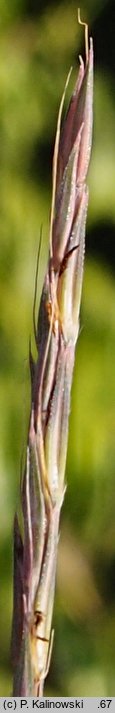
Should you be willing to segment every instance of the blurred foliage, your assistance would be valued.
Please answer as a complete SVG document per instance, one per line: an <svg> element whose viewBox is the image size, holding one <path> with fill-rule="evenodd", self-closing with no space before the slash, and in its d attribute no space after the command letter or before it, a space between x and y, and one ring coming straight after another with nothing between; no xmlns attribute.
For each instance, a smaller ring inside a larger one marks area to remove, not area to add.
<svg viewBox="0 0 115 713"><path fill-rule="evenodd" d="M114 188L115 183L114 134L115 98L113 87L115 62L114 43L115 9L114 0L86 0L81 6L81 15L89 21L90 30L94 38L95 54L95 90L93 150L89 178L90 197L87 229L85 270L81 316L81 334L78 342L72 394L67 470L67 480L68 486L61 521L61 535L59 547L57 586L54 620L55 637L51 668L45 691L48 695L115 696L114 670L115 666L115 447L114 431L115 377L114 359L115 351L115 211ZM68 97L75 80L77 55L83 51L83 30L77 24L76 2L39 2L39 10L37 0L0 0L0 134L1 138L0 145L0 234L1 238L0 261L0 297L1 301L0 318L1 347L0 352L0 390L1 398L0 421L1 442L0 467L0 546L1 554L0 623L1 640L0 655L0 696L11 694L11 676L9 651L12 607L12 527L14 512L19 500L19 481L23 446L26 442L30 394L28 360L28 349L29 337L32 332L32 310L36 262L41 222L43 226L43 235L38 284L38 304L47 260L49 215L51 196L51 167L58 106L69 66L73 62L73 70Z"/></svg>

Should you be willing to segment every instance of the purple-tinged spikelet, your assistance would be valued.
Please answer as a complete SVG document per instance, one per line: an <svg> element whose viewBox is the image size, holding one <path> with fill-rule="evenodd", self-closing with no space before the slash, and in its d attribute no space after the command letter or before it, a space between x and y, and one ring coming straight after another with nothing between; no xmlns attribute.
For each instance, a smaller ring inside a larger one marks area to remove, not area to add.
<svg viewBox="0 0 115 713"><path fill-rule="evenodd" d="M21 497L23 517L23 538L21 538L17 517L15 518L14 563L14 599L12 652L14 672L14 683L13 694L17 696L42 695L45 678L49 667L53 638L51 631L54 594L60 511L63 501L65 486L65 472L71 387L75 353L75 347L79 331L79 319L85 246L85 229L88 200L88 192L86 181L91 149L92 135L93 64L93 47L91 39L87 50L85 67L81 57L79 74L64 123L60 131L62 109L65 95L64 91L59 111L53 165L53 185L50 230L50 245L48 265L41 298L36 337L38 352L38 358L35 365L30 354L32 390L32 398L28 437L26 462L21 490Z"/></svg>

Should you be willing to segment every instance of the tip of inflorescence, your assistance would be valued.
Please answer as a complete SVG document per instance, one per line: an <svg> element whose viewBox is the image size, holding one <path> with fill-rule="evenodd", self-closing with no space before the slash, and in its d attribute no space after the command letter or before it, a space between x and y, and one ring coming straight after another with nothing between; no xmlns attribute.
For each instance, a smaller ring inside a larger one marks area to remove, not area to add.
<svg viewBox="0 0 115 713"><path fill-rule="evenodd" d="M84 25L85 31L85 50L86 60L86 64L88 63L89 53L89 49L88 32L88 23L85 23L87 22L81 20L80 8L78 8L78 24L82 25L83 27Z"/></svg>

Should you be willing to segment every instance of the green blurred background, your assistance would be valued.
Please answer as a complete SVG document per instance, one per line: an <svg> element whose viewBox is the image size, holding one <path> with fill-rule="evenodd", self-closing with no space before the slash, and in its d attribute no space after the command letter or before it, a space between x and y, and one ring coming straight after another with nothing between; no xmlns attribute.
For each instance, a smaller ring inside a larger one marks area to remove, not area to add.
<svg viewBox="0 0 115 713"><path fill-rule="evenodd" d="M114 82L115 64L115 0L86 0L81 6L81 17L88 19L90 31L94 39L95 61L95 87L93 149L89 177L90 197L87 226L85 267L81 315L81 334L78 342L72 394L67 470L66 477L68 484L61 520L56 596L54 615L55 636L51 667L45 690L47 695L82 696L115 696L115 447L114 426L115 404L115 201L114 193L115 179L114 144L115 104ZM69 96L75 80L79 52L84 54L84 30L77 25L77 6L75 0L58 2L45 0L0 0L0 226L0 343L0 436L1 440L0 461L0 562L1 566L0 587L0 695L11 695L12 683L10 664L10 638L12 603L12 527L14 512L19 502L19 483L21 458L26 440L30 396L28 358L28 347L29 337L32 332L32 310L37 252L41 222L43 226L43 236L38 283L38 304L47 259L49 214L51 198L51 167L57 115L60 99L69 67L73 63L73 72L68 91Z"/></svg>

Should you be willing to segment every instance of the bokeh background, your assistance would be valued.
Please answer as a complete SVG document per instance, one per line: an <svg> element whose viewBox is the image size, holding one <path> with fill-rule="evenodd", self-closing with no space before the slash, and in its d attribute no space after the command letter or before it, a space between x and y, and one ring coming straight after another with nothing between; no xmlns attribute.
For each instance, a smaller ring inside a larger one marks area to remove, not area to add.
<svg viewBox="0 0 115 713"><path fill-rule="evenodd" d="M68 485L61 521L56 596L54 614L55 637L51 667L45 690L47 695L82 696L115 696L115 452L115 172L114 144L115 108L114 76L115 72L115 0L86 0L81 6L81 16L89 21L89 29L94 38L95 74L93 151L88 180L90 191L86 243L86 254L81 316L81 332L77 347L71 406L69 443L66 478ZM32 311L36 263L41 222L43 226L43 235L38 282L38 304L47 260L49 215L51 198L51 167L58 106L69 67L73 63L73 72L68 90L69 97L78 69L78 54L84 51L84 31L77 23L77 6L75 0L63 0L59 2L44 0L0 0L0 440L1 444L0 451L0 695L11 695L12 685L10 662L10 639L12 604L12 528L14 513L19 501L19 483L22 452L26 440L30 394L28 360L28 349L29 337L32 332Z"/></svg>

